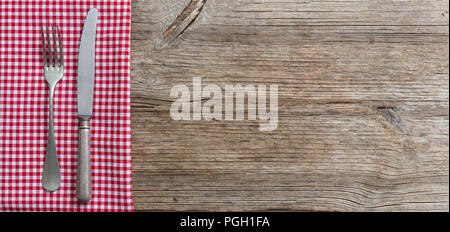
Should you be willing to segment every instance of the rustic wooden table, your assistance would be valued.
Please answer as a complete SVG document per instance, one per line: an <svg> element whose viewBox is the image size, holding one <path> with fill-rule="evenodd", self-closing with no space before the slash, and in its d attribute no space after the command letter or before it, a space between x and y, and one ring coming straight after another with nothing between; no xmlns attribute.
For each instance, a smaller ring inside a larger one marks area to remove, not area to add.
<svg viewBox="0 0 450 232"><path fill-rule="evenodd" d="M382 1L364 0L345 1L211 0L133 0L132 5L132 118L133 192L136 211L198 210L243 211L277 210L350 211L449 211L449 0ZM278 84L279 120L277 131L260 132L256 121L173 121L169 112L174 99L170 95L171 88L179 83L192 87L192 77L200 76L205 84Z"/></svg>

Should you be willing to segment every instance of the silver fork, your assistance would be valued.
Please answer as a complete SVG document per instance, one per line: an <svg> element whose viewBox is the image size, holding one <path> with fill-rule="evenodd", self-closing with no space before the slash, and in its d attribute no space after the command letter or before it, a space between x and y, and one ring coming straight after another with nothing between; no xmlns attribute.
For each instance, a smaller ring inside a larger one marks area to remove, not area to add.
<svg viewBox="0 0 450 232"><path fill-rule="evenodd" d="M59 57L58 52L54 26L52 24L51 28L52 30L53 42L51 42L48 25L45 27L46 35L45 35L43 26L41 26L43 62L44 68L44 75L50 89L49 100L49 126L48 139L45 159L42 176L42 184L44 189L51 192L55 191L60 187L61 178L54 133L53 116L53 104L54 90L57 84L63 77L64 69L63 49L59 30L59 26L56 26L59 46ZM45 38L47 38L47 45ZM51 49L53 44L53 50Z"/></svg>

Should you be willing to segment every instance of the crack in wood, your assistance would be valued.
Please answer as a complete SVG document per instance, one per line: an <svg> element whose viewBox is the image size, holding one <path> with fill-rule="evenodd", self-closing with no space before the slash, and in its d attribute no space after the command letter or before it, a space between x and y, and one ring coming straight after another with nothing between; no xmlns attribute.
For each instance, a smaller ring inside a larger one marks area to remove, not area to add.
<svg viewBox="0 0 450 232"><path fill-rule="evenodd" d="M404 121L401 117L397 112L398 108L390 106L379 106L375 107L375 111L382 116L392 126L394 131L398 131L401 132L400 140L403 151L404 158L402 164L408 167L411 165L417 165L421 162L417 154L417 146L414 140L410 138L410 133Z"/></svg>
<svg viewBox="0 0 450 232"><path fill-rule="evenodd" d="M404 123L402 119L398 114L395 107L383 106L378 106L377 108L376 106L376 111L381 115L393 126L397 129L401 131L403 134L407 135L409 134L405 124Z"/></svg>
<svg viewBox="0 0 450 232"><path fill-rule="evenodd" d="M162 49L167 47L178 38L191 26L202 10L207 0L191 0L181 13L175 20L156 40L154 44L154 49Z"/></svg>

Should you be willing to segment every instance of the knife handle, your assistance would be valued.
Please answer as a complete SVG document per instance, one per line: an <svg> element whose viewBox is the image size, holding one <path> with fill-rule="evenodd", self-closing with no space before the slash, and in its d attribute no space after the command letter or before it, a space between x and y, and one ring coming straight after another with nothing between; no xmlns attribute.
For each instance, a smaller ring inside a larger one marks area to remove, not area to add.
<svg viewBox="0 0 450 232"><path fill-rule="evenodd" d="M78 171L77 176L78 180L77 187L77 197L80 202L86 203L90 200L91 196L91 173L90 150L90 117L81 117L79 121L80 121L79 134L78 157Z"/></svg>

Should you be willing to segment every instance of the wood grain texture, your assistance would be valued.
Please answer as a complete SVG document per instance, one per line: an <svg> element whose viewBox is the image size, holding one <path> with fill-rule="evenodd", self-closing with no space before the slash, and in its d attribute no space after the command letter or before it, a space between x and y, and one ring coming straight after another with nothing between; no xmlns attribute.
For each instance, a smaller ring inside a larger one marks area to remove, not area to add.
<svg viewBox="0 0 450 232"><path fill-rule="evenodd" d="M347 1L207 0L197 10L190 0L137 0L132 2L132 124L133 192L136 211L196 210L243 211L279 210L348 211L449 211L449 31L448 0L384 1L362 0ZM279 96L279 122L277 131L263 133L258 130L258 121L172 121L169 111L171 104L170 89L177 84L191 85L194 76L201 76L204 84L277 84ZM182 30L169 30L174 24Z"/></svg>

